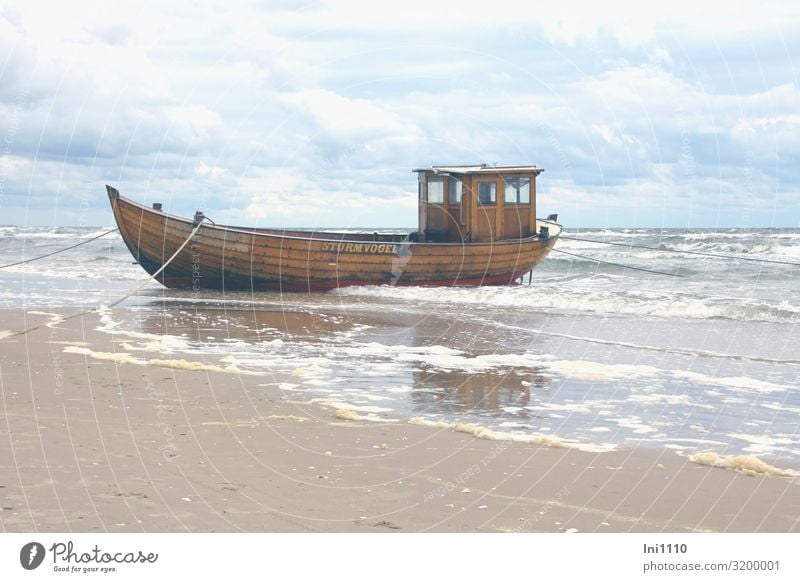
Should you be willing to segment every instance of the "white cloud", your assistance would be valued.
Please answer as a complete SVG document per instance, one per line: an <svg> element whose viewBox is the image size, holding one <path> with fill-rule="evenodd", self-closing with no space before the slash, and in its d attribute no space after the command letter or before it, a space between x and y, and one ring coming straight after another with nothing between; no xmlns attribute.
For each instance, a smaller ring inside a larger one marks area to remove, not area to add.
<svg viewBox="0 0 800 582"><path fill-rule="evenodd" d="M764 199L771 189L782 194L800 185L797 175L799 90L789 60L767 63L779 72L768 82L759 76L766 63L751 62L754 83L720 89L732 69L724 54L744 42L780 43L797 36L797 7L778 3L769 11L754 3L673 3L651 12L629 1L600 4L493 2L409 2L371 5L347 0L341 2L223 3L114 3L23 4L0 17L0 115L4 137L14 134L4 161L4 192L17 197L60 189L77 206L78 192L102 190L102 182L117 180L133 195L173 195L175 208L193 210L201 190L206 204L240 214L234 223L256 217L348 222L355 216L389 223L396 215L413 218L414 185L411 167L433 163L528 162L546 166L542 191L579 201L585 216L602 190L605 203L624 213L626 194L635 187L640 207L662 208L665 188L725 195L731 204L749 204L736 191L735 168L749 163L754 187L748 197ZM718 49L714 55L691 48L697 38Z"/></svg>
<svg viewBox="0 0 800 582"><path fill-rule="evenodd" d="M639 140L634 136L621 132L616 131L607 125L599 124L592 124L591 128L593 133L598 134L606 143L614 145L619 145L626 144L631 145L639 143Z"/></svg>
<svg viewBox="0 0 800 582"><path fill-rule="evenodd" d="M223 176L228 173L227 169L215 166L209 166L204 162L200 162L200 164L194 169L197 174L206 178L218 178Z"/></svg>
<svg viewBox="0 0 800 582"><path fill-rule="evenodd" d="M287 106L302 113L307 113L319 127L320 131L351 137L353 136L399 134L414 134L419 133L412 123L366 99L349 99L332 91L320 89L305 89L300 91L286 94L282 98Z"/></svg>

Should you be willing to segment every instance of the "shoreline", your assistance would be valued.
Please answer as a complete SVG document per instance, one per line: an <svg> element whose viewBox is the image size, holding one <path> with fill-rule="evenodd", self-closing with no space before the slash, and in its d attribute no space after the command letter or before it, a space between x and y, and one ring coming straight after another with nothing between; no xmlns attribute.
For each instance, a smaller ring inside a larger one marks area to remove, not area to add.
<svg viewBox="0 0 800 582"><path fill-rule="evenodd" d="M138 358L107 333L96 331L99 316L92 314L48 327L49 316L3 309L2 330L43 324L25 336L0 339L0 368L3 405L0 409L0 435L10 445L0 450L0 523L4 531L310 531L577 532L800 531L800 477L751 476L698 464L668 449L641 447L600 453L502 440L451 427L367 421L358 412L324 406L323 400L281 390L278 385L293 379L285 375L245 375L214 369L204 361L195 370L101 359L94 354L122 351Z"/></svg>

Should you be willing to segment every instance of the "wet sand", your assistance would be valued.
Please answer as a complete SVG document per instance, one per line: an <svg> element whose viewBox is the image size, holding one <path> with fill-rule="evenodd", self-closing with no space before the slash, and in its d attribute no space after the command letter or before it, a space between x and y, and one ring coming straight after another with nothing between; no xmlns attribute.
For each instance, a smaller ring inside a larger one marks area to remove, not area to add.
<svg viewBox="0 0 800 582"><path fill-rule="evenodd" d="M693 463L669 450L639 449L601 453L478 438L455 430L409 424L369 422L277 388L293 378L174 368L169 363L141 365L99 359L90 354L123 350L108 334L96 331L98 316L90 315L0 340L0 526L5 531L96 531L419 532L578 532L800 531L800 482L799 478L756 477ZM0 329L8 330L48 321L48 316L5 310L0 313ZM132 354L136 359L152 358L154 354ZM288 321L281 313L271 317Z"/></svg>

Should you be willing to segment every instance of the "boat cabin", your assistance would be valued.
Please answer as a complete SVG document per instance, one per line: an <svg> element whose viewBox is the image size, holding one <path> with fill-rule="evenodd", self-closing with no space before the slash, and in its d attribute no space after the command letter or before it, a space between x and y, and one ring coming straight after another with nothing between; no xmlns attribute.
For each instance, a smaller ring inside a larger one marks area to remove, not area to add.
<svg viewBox="0 0 800 582"><path fill-rule="evenodd" d="M419 186L419 236L421 242L487 242L525 238L537 234L536 219L536 178L544 169L533 166L489 166L484 164L468 166L433 166L429 168L417 169Z"/></svg>

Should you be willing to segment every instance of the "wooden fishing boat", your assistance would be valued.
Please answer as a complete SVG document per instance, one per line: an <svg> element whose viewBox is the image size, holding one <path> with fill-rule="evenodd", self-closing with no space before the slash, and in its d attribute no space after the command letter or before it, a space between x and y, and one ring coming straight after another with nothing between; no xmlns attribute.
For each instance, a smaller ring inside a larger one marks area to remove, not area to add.
<svg viewBox="0 0 800 582"><path fill-rule="evenodd" d="M549 253L562 231L555 214L546 220L536 219L536 178L543 170L534 166L435 166L418 170L419 230L407 234L330 232L254 228L216 225L198 210L193 220L165 213L158 202L150 208L123 197L112 186L106 186L120 234L136 261L152 276L180 249L200 223L198 231L156 278L166 287L192 289L317 291L355 285L477 286L507 284L521 278Z"/></svg>

